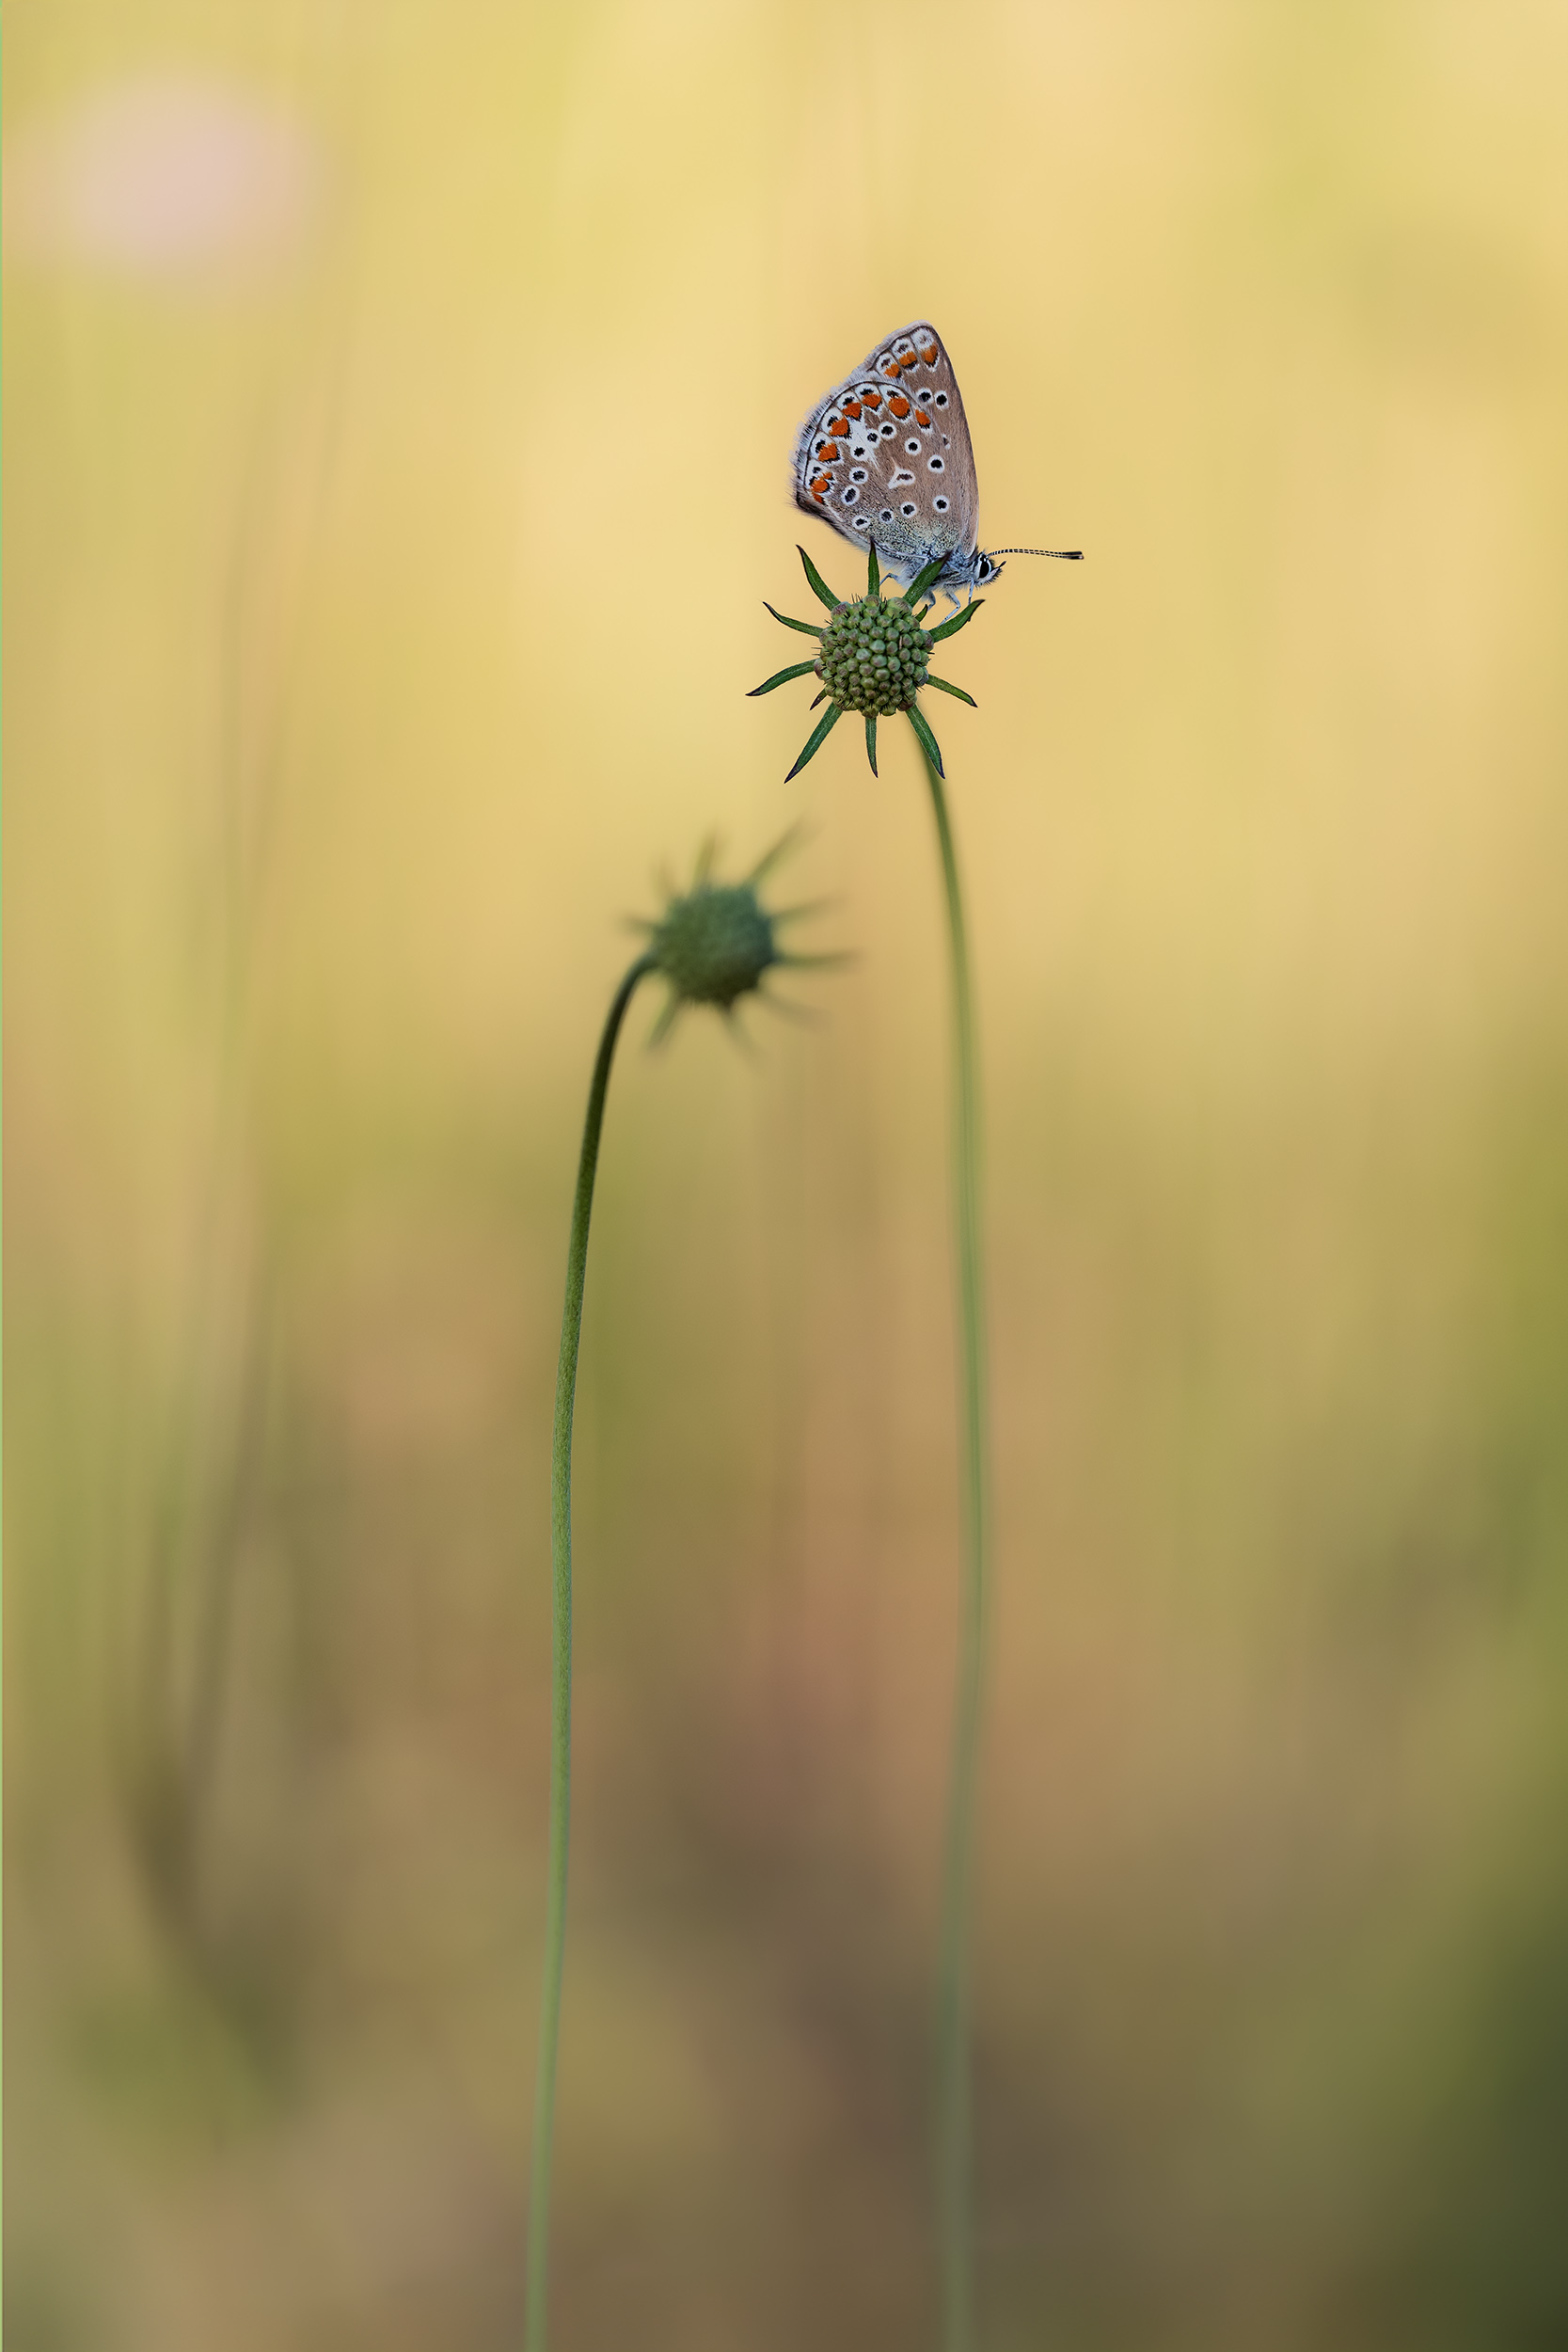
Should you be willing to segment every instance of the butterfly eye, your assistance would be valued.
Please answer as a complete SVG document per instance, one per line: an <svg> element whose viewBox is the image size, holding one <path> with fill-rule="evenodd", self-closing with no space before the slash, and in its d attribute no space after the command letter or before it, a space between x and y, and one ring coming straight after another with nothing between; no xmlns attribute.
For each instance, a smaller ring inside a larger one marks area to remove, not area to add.
<svg viewBox="0 0 1568 2352"><path fill-rule="evenodd" d="M950 501L944 497L938 497L934 501L935 510L939 512L946 512Z"/></svg>

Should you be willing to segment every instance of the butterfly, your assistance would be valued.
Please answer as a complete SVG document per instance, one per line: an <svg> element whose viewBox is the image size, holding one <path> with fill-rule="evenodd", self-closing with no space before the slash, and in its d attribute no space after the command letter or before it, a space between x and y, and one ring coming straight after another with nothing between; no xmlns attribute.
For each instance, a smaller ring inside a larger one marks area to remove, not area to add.
<svg viewBox="0 0 1568 2352"><path fill-rule="evenodd" d="M877 344L861 366L816 405L800 427L793 455L796 505L825 519L847 539L874 548L880 567L907 585L939 557L946 560L935 581L957 606L957 589L985 585L1004 568L1000 557L1018 552L1082 561L1081 551L1004 548L988 554L977 548L978 496L975 467L963 403L949 356L930 323L918 321Z"/></svg>

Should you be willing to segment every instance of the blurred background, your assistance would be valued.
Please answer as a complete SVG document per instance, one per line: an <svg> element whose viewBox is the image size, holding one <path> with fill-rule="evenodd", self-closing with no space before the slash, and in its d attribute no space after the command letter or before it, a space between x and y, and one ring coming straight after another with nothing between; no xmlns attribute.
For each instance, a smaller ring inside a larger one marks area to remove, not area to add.
<svg viewBox="0 0 1568 2352"><path fill-rule="evenodd" d="M573 8L19 0L8 14L8 2344L11 2352L499 2352L518 2343L548 1762L547 1434L569 1197L591 1054L632 950L622 926L716 827L731 872L802 818L778 895L832 901L800 942L857 954L790 992L817 1025L633 1019L611 1100L591 1268L578 1451L578 1786L557 2182L556 2337L567 2352L866 2352L935 2337L926 2112L936 1873L958 1597L943 968L924 782L904 731L885 729L881 777L842 731L792 787L805 687L742 699L794 651L761 606L808 612L797 539L838 586L854 555L790 507L787 461L799 417L874 341L911 316L934 318L964 388L991 544L1083 545L1080 569L1015 561L945 665L978 697L933 713L947 756L978 958L986 1103L998 1533L978 1934L980 2265L987 2352L1528 2352L1568 2341L1568 23L1552 0L980 0L827 16L716 0L578 0Z"/></svg>

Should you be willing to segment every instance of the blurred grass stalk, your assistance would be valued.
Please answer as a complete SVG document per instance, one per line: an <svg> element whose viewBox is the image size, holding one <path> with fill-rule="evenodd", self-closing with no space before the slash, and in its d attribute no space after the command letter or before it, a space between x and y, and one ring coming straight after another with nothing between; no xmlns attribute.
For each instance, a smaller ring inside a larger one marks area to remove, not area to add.
<svg viewBox="0 0 1568 2352"><path fill-rule="evenodd" d="M224 565L216 652L217 735L211 902L214 910L211 1120L192 1242L193 1277L153 1518L129 1728L123 1740L130 1834L152 1911L175 1950L213 1993L224 1994L210 1922L202 1917L201 1851L230 1705L237 1575L264 1483L276 1317L276 1235L263 1176L255 1058L265 890L293 690L305 650L306 588L319 562L341 414L346 346L336 313L311 438L298 469L297 512L290 520L291 477L277 416L262 421L243 469L235 524ZM258 661L269 596L277 599L281 632L268 660Z"/></svg>

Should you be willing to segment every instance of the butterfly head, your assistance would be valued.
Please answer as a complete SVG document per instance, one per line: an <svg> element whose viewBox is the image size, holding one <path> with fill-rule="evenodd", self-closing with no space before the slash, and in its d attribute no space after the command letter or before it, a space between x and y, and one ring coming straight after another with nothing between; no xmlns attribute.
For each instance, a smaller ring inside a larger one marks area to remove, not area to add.
<svg viewBox="0 0 1568 2352"><path fill-rule="evenodd" d="M952 552L935 583L956 610L961 596L973 596L974 591L992 582L1006 566L998 556L976 549L966 552L960 549ZM921 554L908 559L900 576L911 580L921 564Z"/></svg>

